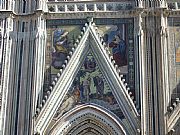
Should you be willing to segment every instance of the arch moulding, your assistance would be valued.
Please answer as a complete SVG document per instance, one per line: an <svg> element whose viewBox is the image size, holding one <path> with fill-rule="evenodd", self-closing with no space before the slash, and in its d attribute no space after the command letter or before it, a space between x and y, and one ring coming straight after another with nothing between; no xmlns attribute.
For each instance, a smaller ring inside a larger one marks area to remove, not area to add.
<svg viewBox="0 0 180 135"><path fill-rule="evenodd" d="M74 108L63 116L54 124L50 130L46 129L45 134L54 135L58 135L69 134L73 135L78 134L82 135L90 133L91 134L95 134L110 135L108 134L117 135L128 135L127 130L120 119L117 118L113 113L106 109L100 106L93 104L82 104L84 105L79 105Z"/></svg>

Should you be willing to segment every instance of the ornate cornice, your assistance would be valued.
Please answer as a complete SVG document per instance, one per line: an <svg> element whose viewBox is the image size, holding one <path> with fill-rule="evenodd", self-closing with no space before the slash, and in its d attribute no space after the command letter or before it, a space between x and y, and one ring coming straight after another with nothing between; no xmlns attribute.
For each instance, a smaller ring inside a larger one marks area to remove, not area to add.
<svg viewBox="0 0 180 135"><path fill-rule="evenodd" d="M83 19L88 17L99 18L130 18L134 17L134 13L136 12L129 10L131 11L127 11L113 12L82 12L72 13L74 12L70 13L47 13L47 14L46 18L49 19L57 19L61 18L66 19L74 19L72 18Z"/></svg>
<svg viewBox="0 0 180 135"><path fill-rule="evenodd" d="M4 11L0 10L0 19L3 19L9 17L13 15L13 12L12 11L2 10Z"/></svg>
<svg viewBox="0 0 180 135"><path fill-rule="evenodd" d="M152 16L156 17L160 17L162 13L164 16L165 17L179 17L180 13L180 10L170 10L166 8L157 8L153 9L139 8L136 8L128 10L110 11L100 12L95 11L91 11L87 12L88 11L82 12L74 12L76 11L68 12L45 12L42 10L37 10L31 13L27 13L19 14L12 11L6 11L8 10L0 11L0 18L3 18L11 16L16 19L24 19L37 18L38 16L42 16L47 19L61 19L59 18L68 19L74 19L72 18L83 19L88 17L99 18L127 18L138 17L139 14L142 14L142 17Z"/></svg>

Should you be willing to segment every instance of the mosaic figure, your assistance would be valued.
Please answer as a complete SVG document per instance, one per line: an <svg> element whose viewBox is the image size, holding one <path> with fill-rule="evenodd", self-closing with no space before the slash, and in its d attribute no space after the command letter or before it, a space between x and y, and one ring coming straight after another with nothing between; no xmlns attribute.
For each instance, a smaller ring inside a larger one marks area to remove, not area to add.
<svg viewBox="0 0 180 135"><path fill-rule="evenodd" d="M57 69L61 67L63 63L66 58L68 52L67 47L68 49L68 40L67 38L68 32L65 31L61 29L56 29L58 30L54 31L53 40L54 40L53 43L53 47L54 51L52 53L52 66Z"/></svg>
<svg viewBox="0 0 180 135"><path fill-rule="evenodd" d="M100 97L98 96L103 97L104 93L104 83L103 78L99 77L100 76L96 76L93 78L94 84L94 85L96 88L96 97Z"/></svg>
<svg viewBox="0 0 180 135"><path fill-rule="evenodd" d="M80 85L80 100L83 101L81 100L85 99L84 93L83 82L82 80L82 83Z"/></svg>
<svg viewBox="0 0 180 135"><path fill-rule="evenodd" d="M96 63L94 58L91 59L87 58L86 58L84 63L84 67L86 71L90 72L94 72L96 67Z"/></svg>
<svg viewBox="0 0 180 135"><path fill-rule="evenodd" d="M90 90L91 80L90 75L87 80L86 78L83 82L83 89L84 95L83 93L84 97L85 95L86 101L89 101Z"/></svg>
<svg viewBox="0 0 180 135"><path fill-rule="evenodd" d="M74 90L72 95L65 100L57 111L56 116L55 115L54 120L58 120L62 115L71 109L79 102L80 96L80 92L79 87L76 87L75 90Z"/></svg>
<svg viewBox="0 0 180 135"><path fill-rule="evenodd" d="M110 48L112 48L113 57L116 63L119 67L122 66L123 66L127 65L126 50L126 46L125 41L121 38L120 34L116 35L115 35L113 40L109 45Z"/></svg>

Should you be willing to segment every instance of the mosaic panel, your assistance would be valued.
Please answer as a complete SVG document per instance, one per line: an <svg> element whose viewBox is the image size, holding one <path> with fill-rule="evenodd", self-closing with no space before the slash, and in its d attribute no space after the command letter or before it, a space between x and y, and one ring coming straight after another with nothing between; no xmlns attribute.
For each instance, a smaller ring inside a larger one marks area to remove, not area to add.
<svg viewBox="0 0 180 135"><path fill-rule="evenodd" d="M176 18L170 18L168 19L169 27L169 46L168 50L169 54L169 64L170 72L169 77L171 78L170 81L170 87L172 94L172 95L171 99L173 100L178 97L180 98L180 66L180 19Z"/></svg>
<svg viewBox="0 0 180 135"><path fill-rule="evenodd" d="M134 90L134 52L133 29L134 31L133 23L133 19L93 19L96 24L100 33L104 38L104 40L112 53L117 65L120 67L122 73L126 79L128 83L128 84L132 91ZM80 31L82 27L88 21L85 19L70 19L64 20L58 19L60 20L48 20L47 23L47 33L46 66L46 70L45 79L44 92L47 89L54 77L58 72L67 55L67 54L72 47L75 40L80 33Z"/></svg>
<svg viewBox="0 0 180 135"><path fill-rule="evenodd" d="M121 73L122 74L125 76L131 89L134 89L134 51L133 36L132 38L133 32L132 30L133 28L134 27L128 24L118 24L116 25L97 25L99 32L104 38L104 40L109 48L117 65L120 67Z"/></svg>
<svg viewBox="0 0 180 135"><path fill-rule="evenodd" d="M73 25L69 26L58 26L53 28L49 28L47 31L47 37L46 56L46 65L45 82L44 87L45 91L51 83L51 82L53 79L57 74L68 54L73 45L74 44L77 37L80 33L81 27L80 25Z"/></svg>
<svg viewBox="0 0 180 135"><path fill-rule="evenodd" d="M101 72L95 59L91 52L89 52L73 83L73 84L67 94L63 102L59 108L54 118L55 120L60 118L63 114L67 112L71 109L77 105L87 103L92 103L97 104L104 107L109 110L113 112L120 118L124 118L124 116L114 96L113 95L112 91L109 87L108 82L107 84L106 80Z"/></svg>

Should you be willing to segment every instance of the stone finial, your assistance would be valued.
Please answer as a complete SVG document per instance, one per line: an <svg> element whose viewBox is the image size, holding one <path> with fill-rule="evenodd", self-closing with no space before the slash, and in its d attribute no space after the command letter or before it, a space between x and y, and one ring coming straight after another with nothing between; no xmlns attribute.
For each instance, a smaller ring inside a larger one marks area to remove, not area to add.
<svg viewBox="0 0 180 135"><path fill-rule="evenodd" d="M37 107L36 112L39 113L40 111L39 107L38 109Z"/></svg>
<svg viewBox="0 0 180 135"><path fill-rule="evenodd" d="M49 96L50 95L50 91L47 91L47 95Z"/></svg>
<svg viewBox="0 0 180 135"><path fill-rule="evenodd" d="M115 60L112 60L112 63L115 64Z"/></svg>
<svg viewBox="0 0 180 135"><path fill-rule="evenodd" d="M174 109L177 105L177 103L175 101L173 104Z"/></svg>
<svg viewBox="0 0 180 135"><path fill-rule="evenodd" d="M139 129L137 129L138 134L142 133L141 132L141 130Z"/></svg>
<svg viewBox="0 0 180 135"><path fill-rule="evenodd" d="M123 75L121 73L120 78L123 78Z"/></svg>
<svg viewBox="0 0 180 135"><path fill-rule="evenodd" d="M70 58L70 56L67 56L68 61Z"/></svg>
<svg viewBox="0 0 180 135"><path fill-rule="evenodd" d="M79 39L78 40L77 38L76 43L79 43Z"/></svg>
<svg viewBox="0 0 180 135"><path fill-rule="evenodd" d="M74 47L77 47L77 43L76 44L75 42Z"/></svg>
<svg viewBox="0 0 180 135"><path fill-rule="evenodd" d="M170 111L173 111L173 107L171 105L169 108Z"/></svg>
<svg viewBox="0 0 180 135"><path fill-rule="evenodd" d="M50 91L54 88L51 86L49 86Z"/></svg>
<svg viewBox="0 0 180 135"><path fill-rule="evenodd" d="M132 94L132 92L129 92L130 97Z"/></svg>
<svg viewBox="0 0 180 135"><path fill-rule="evenodd" d="M74 46L72 49L73 53L75 50Z"/></svg>
<svg viewBox="0 0 180 135"><path fill-rule="evenodd" d="M171 129L168 133L168 135L173 135L173 134L175 131L175 129Z"/></svg>
<svg viewBox="0 0 180 135"><path fill-rule="evenodd" d="M66 67L64 63L62 66L63 69Z"/></svg>
<svg viewBox="0 0 180 135"><path fill-rule="evenodd" d="M60 77L60 73L57 73L57 77Z"/></svg>
<svg viewBox="0 0 180 135"><path fill-rule="evenodd" d="M43 106L46 102L46 100L44 98L42 101Z"/></svg>
<svg viewBox="0 0 180 135"><path fill-rule="evenodd" d="M46 95L45 94L44 99L47 100L48 96Z"/></svg>
<svg viewBox="0 0 180 135"><path fill-rule="evenodd" d="M93 17L87 17L87 21L92 24L93 22Z"/></svg>
<svg viewBox="0 0 180 135"><path fill-rule="evenodd" d="M81 37L84 33L83 30L82 32L81 30Z"/></svg>
<svg viewBox="0 0 180 135"><path fill-rule="evenodd" d="M66 60L63 62L66 64L69 62Z"/></svg>
<svg viewBox="0 0 180 135"><path fill-rule="evenodd" d="M86 28L84 26L82 30L83 30L84 33L86 30Z"/></svg>
<svg viewBox="0 0 180 135"><path fill-rule="evenodd" d="M56 83L55 82L54 80L52 83L52 84L54 87Z"/></svg>
<svg viewBox="0 0 180 135"><path fill-rule="evenodd" d="M117 72L120 73L120 69L118 67Z"/></svg>
<svg viewBox="0 0 180 135"><path fill-rule="evenodd" d="M118 65L116 63L114 67L116 68L114 69L118 69Z"/></svg>
<svg viewBox="0 0 180 135"><path fill-rule="evenodd" d="M179 103L180 103L180 99L178 98L176 98L176 102Z"/></svg>
<svg viewBox="0 0 180 135"><path fill-rule="evenodd" d="M89 24L85 23L85 27L88 27L88 25Z"/></svg>
<svg viewBox="0 0 180 135"><path fill-rule="evenodd" d="M134 100L134 96L131 96L131 99Z"/></svg>
<svg viewBox="0 0 180 135"><path fill-rule="evenodd" d="M64 72L63 71L63 69L60 69L60 73Z"/></svg>
<svg viewBox="0 0 180 135"><path fill-rule="evenodd" d="M122 79L123 84L125 81L125 79Z"/></svg>
<svg viewBox="0 0 180 135"><path fill-rule="evenodd" d="M71 57L73 53L70 51L69 54Z"/></svg>
<svg viewBox="0 0 180 135"><path fill-rule="evenodd" d="M54 79L54 80L56 83L58 79L57 78L56 76Z"/></svg>
<svg viewBox="0 0 180 135"><path fill-rule="evenodd" d="M81 39L83 37L80 35L79 34L78 39Z"/></svg>

